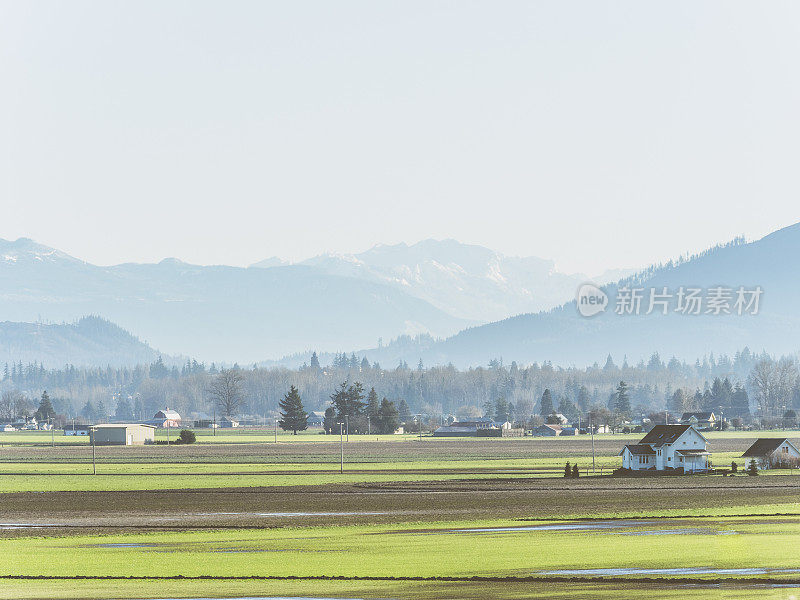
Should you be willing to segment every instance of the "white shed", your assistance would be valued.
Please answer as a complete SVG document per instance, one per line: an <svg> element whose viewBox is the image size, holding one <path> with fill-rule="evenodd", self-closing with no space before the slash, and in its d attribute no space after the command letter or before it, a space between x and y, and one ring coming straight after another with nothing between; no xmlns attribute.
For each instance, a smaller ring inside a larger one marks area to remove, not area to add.
<svg viewBox="0 0 800 600"><path fill-rule="evenodd" d="M154 443L154 435L155 427L147 424L101 424L90 427L90 443L97 445L142 445Z"/></svg>

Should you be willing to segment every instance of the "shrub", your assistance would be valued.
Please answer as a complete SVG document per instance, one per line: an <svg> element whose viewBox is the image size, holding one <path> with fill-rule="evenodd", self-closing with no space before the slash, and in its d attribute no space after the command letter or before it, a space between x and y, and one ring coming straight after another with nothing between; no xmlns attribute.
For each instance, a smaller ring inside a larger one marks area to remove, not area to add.
<svg viewBox="0 0 800 600"><path fill-rule="evenodd" d="M579 469L577 464L575 464L572 469L572 477L574 478L578 478L579 476Z"/></svg>
<svg viewBox="0 0 800 600"><path fill-rule="evenodd" d="M569 462L567 462L565 466L564 475L565 478L570 478L572 475L572 470Z"/></svg>
<svg viewBox="0 0 800 600"><path fill-rule="evenodd" d="M736 462L734 460L731 464L731 473L737 473L738 471L738 466Z"/></svg>
<svg viewBox="0 0 800 600"><path fill-rule="evenodd" d="M196 442L196 436L194 432L187 429L182 429L176 442L176 443L183 444L190 444Z"/></svg>

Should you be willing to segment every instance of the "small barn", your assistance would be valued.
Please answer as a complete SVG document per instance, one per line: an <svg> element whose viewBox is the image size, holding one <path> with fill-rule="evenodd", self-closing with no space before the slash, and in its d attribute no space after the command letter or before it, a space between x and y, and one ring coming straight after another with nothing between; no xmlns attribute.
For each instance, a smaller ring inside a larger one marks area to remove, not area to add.
<svg viewBox="0 0 800 600"><path fill-rule="evenodd" d="M745 460L745 468L750 468L750 463L754 462L759 469L795 467L800 466L800 450L791 442L785 438L759 438L748 448L742 456Z"/></svg>
<svg viewBox="0 0 800 600"><path fill-rule="evenodd" d="M147 424L101 424L90 427L90 442L95 445L142 445L154 443L154 435L155 427Z"/></svg>
<svg viewBox="0 0 800 600"><path fill-rule="evenodd" d="M181 415L174 410L166 408L168 409L160 410L154 415L155 416L146 423L159 428L165 428L169 427L174 428L181 427Z"/></svg>
<svg viewBox="0 0 800 600"><path fill-rule="evenodd" d="M543 424L533 430L533 436L539 436L552 437L561 435L562 431L562 426L553 424Z"/></svg>

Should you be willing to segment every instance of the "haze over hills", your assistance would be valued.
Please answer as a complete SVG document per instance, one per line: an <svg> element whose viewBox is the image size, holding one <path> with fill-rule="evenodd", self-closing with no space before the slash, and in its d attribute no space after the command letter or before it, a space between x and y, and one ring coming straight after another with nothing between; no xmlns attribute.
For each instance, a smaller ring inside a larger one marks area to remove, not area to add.
<svg viewBox="0 0 800 600"><path fill-rule="evenodd" d="M155 264L124 264L108 267L95 266L25 238L14 241L0 241L0 314L5 320L23 322L70 322L87 315L99 315L136 334L156 348L169 354L183 354L207 361L250 362L270 356L279 356L311 347L332 348L366 347L380 338L427 331L440 337L452 334L470 324L389 285L329 274L304 264L266 269L190 265L170 258Z"/></svg>
<svg viewBox="0 0 800 600"><path fill-rule="evenodd" d="M746 346L755 351L766 350L772 354L794 353L800 350L800 313L797 300L800 294L800 222L750 243L739 240L710 250L690 259L647 270L622 282L632 288L644 288L641 315L615 314L620 285L612 284L604 288L609 297L609 306L605 312L589 318L579 315L575 300L549 311L533 314L523 314L500 321L469 328L441 342L423 338L417 345L407 343L363 351L370 359L389 365L403 359L413 365L420 357L428 365L452 362L457 366L487 364L490 359L502 357L524 363L549 360L560 365L586 365L602 360L609 352L620 362L625 355L633 363L657 351L664 359L673 356L689 359L709 353L733 353ZM676 294L681 286L702 288L705 295L709 289L720 286L733 289L733 302L739 287L763 288L758 314L705 315L706 303L700 315L678 314ZM665 286L673 296L667 315L660 314L660 307L647 316L650 287L660 294Z"/></svg>
<svg viewBox="0 0 800 600"><path fill-rule="evenodd" d="M452 239L440 240L429 239L413 244L379 245L359 254L324 254L303 261L299 264L312 266L328 274L355 278L388 285L423 300L456 317L475 322L484 322L502 319L516 314L550 309L573 297L577 286L588 279L602 283L613 282L636 271L631 269L610 271L591 278L584 274L570 274L559 272L554 261L535 257L510 257L481 246L464 244ZM251 266L265 268L288 264L275 256Z"/></svg>
<svg viewBox="0 0 800 600"><path fill-rule="evenodd" d="M40 363L49 368L60 368L67 364L78 366L107 366L118 367L152 362L159 356L158 352L128 332L113 324L97 317L85 317L72 324L52 324L0 322L0 364L23 363Z"/></svg>
<svg viewBox="0 0 800 600"><path fill-rule="evenodd" d="M421 358L426 365L452 363L460 367L484 364L497 357L524 363L548 360L560 365L589 365L611 353L620 362L625 355L633 363L657 350L662 356L689 359L708 353L732 353L745 346L774 353L794 353L800 348L800 321L795 302L800 295L800 227L797 223L754 242L735 241L684 260L648 269L619 283L604 286L610 304L605 312L590 318L579 316L574 299L547 311L528 312L483 325L447 313L435 305L451 303L453 313L478 315L477 310L503 312L503 289L509 289L505 306L524 304L537 277L544 281L551 297L565 293L571 276L553 272L552 263L538 259L508 259L485 249L450 241L377 247L353 257L323 255L296 265L284 265L277 259L269 266L245 268L195 266L171 258L156 264L126 264L109 267L94 266L26 239L0 243L0 314L13 321L71 321L87 314L98 314L134 332L160 351L191 356L205 361L252 362L283 356L287 358L265 363L295 366L307 361L311 349L322 352L351 351L388 366L403 360L413 365ZM641 313L646 312L649 290L667 288L673 298L679 287L709 289L716 286L763 288L758 315L680 315L671 308L668 314L617 315L614 310L621 284L644 289ZM43 349L16 344L17 352L32 357ZM0 329L0 345L9 346L9 334ZM378 337L388 340L405 336L376 348ZM139 348L135 351L152 357L155 350ZM569 283L574 294L576 279Z"/></svg>

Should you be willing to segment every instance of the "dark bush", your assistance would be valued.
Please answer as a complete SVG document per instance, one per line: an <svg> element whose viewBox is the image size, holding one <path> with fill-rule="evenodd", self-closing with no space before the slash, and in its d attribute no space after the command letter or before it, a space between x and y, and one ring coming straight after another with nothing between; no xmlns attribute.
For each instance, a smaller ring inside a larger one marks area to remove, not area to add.
<svg viewBox="0 0 800 600"><path fill-rule="evenodd" d="M182 429L176 442L176 443L183 444L190 444L196 442L196 436L194 432L187 429Z"/></svg>

